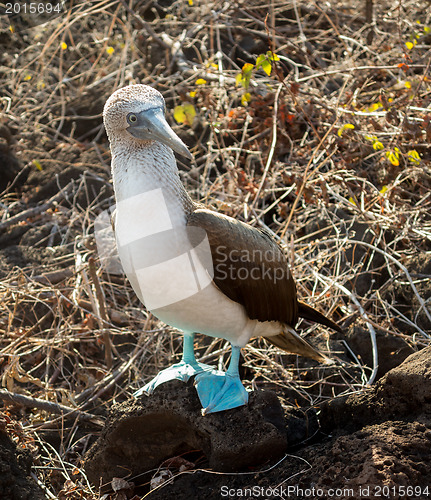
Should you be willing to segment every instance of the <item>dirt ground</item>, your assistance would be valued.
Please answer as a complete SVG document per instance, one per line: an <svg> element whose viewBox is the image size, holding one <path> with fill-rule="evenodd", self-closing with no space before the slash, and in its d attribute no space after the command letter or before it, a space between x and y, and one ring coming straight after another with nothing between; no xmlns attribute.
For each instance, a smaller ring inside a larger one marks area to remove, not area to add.
<svg viewBox="0 0 431 500"><path fill-rule="evenodd" d="M99 485L91 482L83 461L116 411L133 409L132 393L161 369L180 359L181 341L174 330L158 321L141 306L124 276L102 266L94 235L95 223L113 204L109 148L102 124L102 105L115 89L134 82L153 85L165 95L170 123L193 152L194 161L178 159L181 177L192 197L226 214L269 231L288 255L300 297L342 325L345 336L302 321L297 331L336 361L331 367L283 353L261 339L253 339L242 353L241 376L246 388L274 392L281 404L287 447L279 457L232 472L216 471L207 448L185 441L179 458L174 450L145 473L108 483L107 500L131 498L378 498L431 498L431 375L430 346L431 324L431 151L430 72L431 26L429 1L396 4L352 1L317 3L295 2L111 1L81 2L49 23L12 31L2 15L0 27L0 360L0 499L100 499ZM197 354L203 362L226 369L230 351L225 342L198 336ZM107 333L113 346L113 367L107 366Z"/></svg>

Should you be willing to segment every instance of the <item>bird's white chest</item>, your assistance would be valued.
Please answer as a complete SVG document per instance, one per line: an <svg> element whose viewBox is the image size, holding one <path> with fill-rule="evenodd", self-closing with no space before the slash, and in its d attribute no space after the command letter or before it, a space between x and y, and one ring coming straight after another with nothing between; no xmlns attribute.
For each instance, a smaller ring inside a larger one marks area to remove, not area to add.
<svg viewBox="0 0 431 500"><path fill-rule="evenodd" d="M156 188L122 199L116 206L116 235L117 247L124 270L137 294L149 310L162 306L176 299L179 289L187 289L190 278L186 272L190 265L190 244L187 237L184 211L180 205L167 197L162 188Z"/></svg>
<svg viewBox="0 0 431 500"><path fill-rule="evenodd" d="M160 187L117 201L115 221L117 246L123 268L135 292L148 309L164 322L185 331L196 331L217 337L222 337L234 343L247 342L253 333L255 325L248 320L243 307L225 296L212 282L213 272L211 250L205 234L190 234L190 231L200 231L195 228L188 228L186 224L186 216L177 200L170 200Z"/></svg>
<svg viewBox="0 0 431 500"><path fill-rule="evenodd" d="M213 276L212 258L208 238L197 229L187 227L187 218L179 196L172 196L170 185L152 177L124 175L125 168L119 177L114 175L114 184L116 195L116 204L115 227L117 246L123 268L136 294L149 310L166 323L185 331L204 333L211 336L225 338L235 345L244 345L264 324L248 318L243 306L231 300L219 290L212 280Z"/></svg>
<svg viewBox="0 0 431 500"><path fill-rule="evenodd" d="M187 227L187 218L180 198L172 189L172 185L152 175L124 175L124 168L119 175L114 177L114 182L117 200L115 222L117 246L123 268L137 295L147 308L152 311L169 306L196 294L211 283L212 273L212 260L208 240L202 236L200 239L205 248L190 237L190 232L196 229Z"/></svg>

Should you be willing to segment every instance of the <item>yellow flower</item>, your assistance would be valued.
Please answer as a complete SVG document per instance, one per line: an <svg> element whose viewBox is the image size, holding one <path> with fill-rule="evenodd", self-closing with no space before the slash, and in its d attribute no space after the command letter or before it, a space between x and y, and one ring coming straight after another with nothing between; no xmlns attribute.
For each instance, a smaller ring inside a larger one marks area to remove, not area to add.
<svg viewBox="0 0 431 500"><path fill-rule="evenodd" d="M415 150L411 150L407 152L409 161L416 165L419 165L421 161L421 159L419 153Z"/></svg>
<svg viewBox="0 0 431 500"><path fill-rule="evenodd" d="M344 125L338 129L337 133L339 137L343 137L342 136L344 132L344 131L353 129L356 127L352 124L348 123Z"/></svg>
<svg viewBox="0 0 431 500"><path fill-rule="evenodd" d="M106 49L106 51L108 55L112 55L113 54L115 50L112 46L108 46Z"/></svg>
<svg viewBox="0 0 431 500"><path fill-rule="evenodd" d="M245 92L241 98L241 104L244 106L248 105L248 103L251 99L251 94L247 92L246 94Z"/></svg>
<svg viewBox="0 0 431 500"><path fill-rule="evenodd" d="M373 149L377 151L377 150L381 150L385 148L384 147L382 143L380 141L376 140L373 143Z"/></svg>
<svg viewBox="0 0 431 500"><path fill-rule="evenodd" d="M395 151L387 151L385 154L388 159L391 163L391 164L395 166L399 166L399 149L395 147L394 150Z"/></svg>
<svg viewBox="0 0 431 500"><path fill-rule="evenodd" d="M370 106L369 106L368 110L369 112L373 112L380 108L381 106L381 104L379 103L375 103Z"/></svg>
<svg viewBox="0 0 431 500"><path fill-rule="evenodd" d="M68 46L66 46L68 45L64 42L61 43L61 48L62 50L66 50Z"/></svg>

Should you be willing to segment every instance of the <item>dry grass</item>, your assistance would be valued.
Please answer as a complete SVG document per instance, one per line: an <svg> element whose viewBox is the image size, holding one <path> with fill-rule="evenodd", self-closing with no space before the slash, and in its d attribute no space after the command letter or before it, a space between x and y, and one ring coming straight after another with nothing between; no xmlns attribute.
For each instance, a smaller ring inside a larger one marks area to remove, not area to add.
<svg viewBox="0 0 431 500"><path fill-rule="evenodd" d="M13 150L29 174L29 181L17 190L11 187L0 198L3 231L2 248L12 248L25 233L28 243L22 266L7 268L0 282L0 341L2 386L13 392L85 412L63 420L33 399L24 410L7 403L15 440L37 451L37 479L44 484L49 498L97 498L79 467L79 459L100 427L100 419L113 403L128 398L135 389L178 356L181 347L175 332L144 311L123 277L90 270L90 257L97 259L93 235L94 219L113 202L109 176L109 150L101 124L102 103L118 87L137 82L156 86L165 96L169 110L188 101L198 112L192 126L185 124L175 127L195 155L193 164L180 164L183 180L192 196L227 214L270 231L288 253L301 298L343 323L346 329L362 325L372 338L375 365L365 366L354 350L319 327L309 327L303 333L338 359L334 367L320 367L280 353L261 340L254 340L244 350L247 386L277 388L280 396L312 405L330 397L359 390L376 377L376 331L397 337L417 349L429 344L431 313L424 291L428 280L411 264L419 254L428 256L431 249L430 86L429 3L409 1L376 5L373 28L364 19L365 2L278 2L166 2L81 1L71 12L47 25L13 35L6 31L1 34L9 48L3 56L2 119L16 135ZM252 70L248 106L240 104L246 90L234 82L245 61L254 64L258 55L270 49L280 57L270 75ZM201 338L199 352L203 361L225 367L230 352L225 342ZM62 198L39 213L31 212L13 226L7 220L37 206L37 192L46 201L68 183L63 173L72 164L76 177ZM108 370L103 349L107 331L114 345L113 368ZM403 284L411 303L398 304L390 292L395 284ZM49 228L34 245L26 235L43 227ZM395 153L399 149L397 166L384 153ZM414 149L422 156L416 163L408 153ZM418 43L409 50L405 44L414 40ZM93 414L89 423L82 415Z"/></svg>

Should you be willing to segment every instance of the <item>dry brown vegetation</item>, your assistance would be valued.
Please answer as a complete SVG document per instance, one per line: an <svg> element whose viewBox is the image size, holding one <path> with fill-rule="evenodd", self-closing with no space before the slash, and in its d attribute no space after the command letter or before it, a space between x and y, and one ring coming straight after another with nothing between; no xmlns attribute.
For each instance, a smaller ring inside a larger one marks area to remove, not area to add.
<svg viewBox="0 0 431 500"><path fill-rule="evenodd" d="M104 1L82 2L53 22L16 33L1 30L1 128L0 269L0 354L2 387L27 399L12 404L3 390L3 422L16 442L35 453L34 474L48 498L98 498L96 489L88 484L79 460L97 433L109 406L130 396L135 389L180 356L181 345L175 332L144 311L123 276L109 275L99 266L93 233L94 219L114 202L109 171L109 149L100 118L104 102L115 89L134 82L153 85L164 94L172 124L174 107L191 105L197 114L174 127L196 157L192 164L179 160L182 178L194 198L207 203L219 211L270 231L288 254L301 298L341 323L349 336L342 338L316 326L302 325L302 334L336 359L335 366L326 367L286 355L257 338L244 349L243 375L245 386L275 389L285 405L315 405L328 398L360 390L409 353L430 344L431 159L430 62L431 22L428 2L406 1L376 4L371 25L365 18L365 2L242 1L236 2L188 0ZM200 359L225 368L230 350L224 341L199 338ZM242 67L268 51L272 70L269 76L260 68ZM113 366L108 369L104 351L107 331L113 343Z"/></svg>

